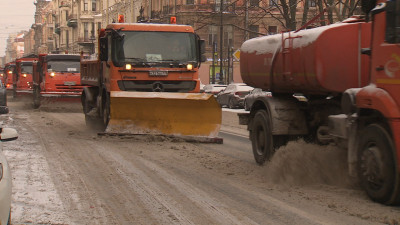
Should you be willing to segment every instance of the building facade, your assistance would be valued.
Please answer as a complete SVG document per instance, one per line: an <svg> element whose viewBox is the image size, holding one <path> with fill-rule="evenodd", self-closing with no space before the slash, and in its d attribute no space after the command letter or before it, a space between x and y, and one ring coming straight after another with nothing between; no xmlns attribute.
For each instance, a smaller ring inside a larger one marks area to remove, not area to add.
<svg viewBox="0 0 400 225"><path fill-rule="evenodd" d="M238 60L231 55L239 49L245 40L262 35L269 35L299 28L309 20L320 13L323 9L323 0L305 0L301 1L287 0L288 5L284 6L285 1L277 0L130 0L36 0L35 22L32 27L25 42L26 53L74 53L97 54L98 29L105 28L109 23L120 22L131 23L138 22L169 23L173 20L180 24L184 24L193 26L197 34L206 41L206 54L207 60L202 69L201 74L203 83L217 82L228 83L242 81L238 78ZM351 7L345 7L339 3L335 14L328 10L316 23L308 25L318 26L333 22L341 19L345 9ZM224 69L219 73L220 68Z"/></svg>

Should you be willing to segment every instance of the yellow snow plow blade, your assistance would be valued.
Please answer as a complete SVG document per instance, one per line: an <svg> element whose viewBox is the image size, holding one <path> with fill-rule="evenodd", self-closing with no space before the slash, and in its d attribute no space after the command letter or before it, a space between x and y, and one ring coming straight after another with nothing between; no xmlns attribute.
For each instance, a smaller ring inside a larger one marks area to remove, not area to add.
<svg viewBox="0 0 400 225"><path fill-rule="evenodd" d="M157 134L183 136L217 137L221 124L222 112L220 107L213 95L200 93L182 93L140 92L115 91L110 93L110 119L105 133L134 134Z"/></svg>

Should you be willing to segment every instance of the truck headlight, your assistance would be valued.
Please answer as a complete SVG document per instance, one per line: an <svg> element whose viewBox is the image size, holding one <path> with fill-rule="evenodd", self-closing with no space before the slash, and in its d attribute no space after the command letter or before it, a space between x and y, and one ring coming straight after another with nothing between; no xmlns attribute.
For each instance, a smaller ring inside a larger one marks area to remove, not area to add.
<svg viewBox="0 0 400 225"><path fill-rule="evenodd" d="M186 68L187 66L187 70L192 70L193 69L193 65L191 64L187 64Z"/></svg>
<svg viewBox="0 0 400 225"><path fill-rule="evenodd" d="M24 76L26 79L27 75L28 74L23 74L23 78Z"/></svg>
<svg viewBox="0 0 400 225"><path fill-rule="evenodd" d="M125 67L126 70L131 70L132 69L132 65L130 64L126 64Z"/></svg>
<svg viewBox="0 0 400 225"><path fill-rule="evenodd" d="M51 77L54 77L55 75L54 71L53 73L52 71L50 74Z"/></svg>

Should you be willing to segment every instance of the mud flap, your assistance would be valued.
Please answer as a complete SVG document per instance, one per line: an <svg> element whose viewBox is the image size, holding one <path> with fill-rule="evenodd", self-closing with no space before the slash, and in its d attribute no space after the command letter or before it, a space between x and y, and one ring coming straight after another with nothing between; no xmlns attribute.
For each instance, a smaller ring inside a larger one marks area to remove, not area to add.
<svg viewBox="0 0 400 225"><path fill-rule="evenodd" d="M106 133L137 134L159 134L181 136L217 137L221 124L222 110L213 95L202 93L173 93L151 92L135 92L117 91L110 93L110 120L106 129Z"/></svg>

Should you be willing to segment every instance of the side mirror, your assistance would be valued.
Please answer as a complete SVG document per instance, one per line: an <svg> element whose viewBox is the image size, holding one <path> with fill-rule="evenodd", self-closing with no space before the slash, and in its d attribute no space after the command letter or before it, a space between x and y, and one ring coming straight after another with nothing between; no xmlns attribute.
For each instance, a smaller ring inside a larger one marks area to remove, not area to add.
<svg viewBox="0 0 400 225"><path fill-rule="evenodd" d="M99 55L100 60L103 61L108 61L108 39L106 37L102 37L101 39L100 37Z"/></svg>
<svg viewBox="0 0 400 225"><path fill-rule="evenodd" d="M15 140L18 138L18 134L16 130L12 128L0 128L0 141L3 142Z"/></svg>
<svg viewBox="0 0 400 225"><path fill-rule="evenodd" d="M201 55L201 62L206 62L206 60L207 60L205 55Z"/></svg>
<svg viewBox="0 0 400 225"><path fill-rule="evenodd" d="M204 55L205 53L205 40L200 40L199 38L198 43L199 43L200 57L200 62L205 62L206 60L206 56Z"/></svg>
<svg viewBox="0 0 400 225"><path fill-rule="evenodd" d="M205 52L205 40L199 40L200 54L204 54Z"/></svg>

